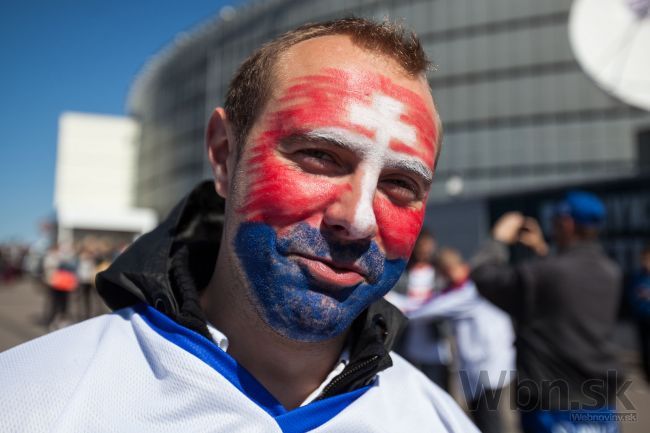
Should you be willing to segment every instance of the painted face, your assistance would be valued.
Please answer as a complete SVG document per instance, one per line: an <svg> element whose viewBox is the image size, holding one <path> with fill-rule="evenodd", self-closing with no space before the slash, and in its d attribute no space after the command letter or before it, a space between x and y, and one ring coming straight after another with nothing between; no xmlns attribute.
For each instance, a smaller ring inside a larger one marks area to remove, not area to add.
<svg viewBox="0 0 650 433"><path fill-rule="evenodd" d="M436 131L431 109L420 94L397 84L385 75L323 67L318 73L292 78L272 109L267 109L261 120L261 129L250 137L238 170L238 187L242 193L236 211L240 222L234 238L235 251L250 286L250 295L262 317L273 329L290 338L305 341L320 341L341 334L368 305L384 295L395 283L403 270L422 225L427 194L433 173Z"/></svg>

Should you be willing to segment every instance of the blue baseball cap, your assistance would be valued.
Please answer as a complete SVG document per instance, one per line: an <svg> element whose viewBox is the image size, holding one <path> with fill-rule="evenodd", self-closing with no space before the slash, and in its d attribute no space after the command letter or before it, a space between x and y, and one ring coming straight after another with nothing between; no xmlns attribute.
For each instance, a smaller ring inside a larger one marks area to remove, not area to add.
<svg viewBox="0 0 650 433"><path fill-rule="evenodd" d="M557 204L555 211L555 216L568 216L572 218L576 224L586 226L595 226L599 225L605 220L606 214L606 210L602 201L595 195L588 192L578 190L568 191L563 201Z"/></svg>

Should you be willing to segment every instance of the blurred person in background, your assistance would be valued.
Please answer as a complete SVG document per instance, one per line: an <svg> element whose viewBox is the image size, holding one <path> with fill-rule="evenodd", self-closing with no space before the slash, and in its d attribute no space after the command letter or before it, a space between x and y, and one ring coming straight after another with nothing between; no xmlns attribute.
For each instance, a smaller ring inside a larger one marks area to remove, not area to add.
<svg viewBox="0 0 650 433"><path fill-rule="evenodd" d="M407 279L407 297L415 301L424 301L430 299L435 293L436 272L433 264L437 248L437 243L434 234L426 229L423 229L417 240L407 266L405 275Z"/></svg>
<svg viewBox="0 0 650 433"><path fill-rule="evenodd" d="M79 285L78 288L81 316L85 319L92 317L92 307L94 288L94 281L96 273L96 259L93 253L86 247L82 247L78 257L76 271Z"/></svg>
<svg viewBox="0 0 650 433"><path fill-rule="evenodd" d="M10 283L22 277L24 264L27 253L27 249L25 246L18 243L10 243L8 244L0 245L0 283Z"/></svg>
<svg viewBox="0 0 650 433"><path fill-rule="evenodd" d="M43 315L43 324L48 327L51 325L56 315L55 306L55 302L56 294L50 283L53 275L60 263L59 249L57 244L49 246L43 256L42 263L42 271L40 275L42 284L47 290L48 294L47 301L44 306Z"/></svg>
<svg viewBox="0 0 650 433"><path fill-rule="evenodd" d="M650 243L642 251L640 257L640 269L633 279L628 292L628 298L635 316L639 333L640 343L641 363L647 383L650 384Z"/></svg>
<svg viewBox="0 0 650 433"><path fill-rule="evenodd" d="M49 312L45 320L45 325L51 330L58 329L72 323L68 310L70 294L77 289L78 281L75 266L68 254L62 255L61 250L58 246L53 246L46 255L44 265L45 271L44 275L46 284L49 289L51 302L50 300Z"/></svg>
<svg viewBox="0 0 650 433"><path fill-rule="evenodd" d="M436 258L436 269L445 283L441 294L432 298L416 309L406 314L412 325L426 325L436 320L446 319L450 321L456 343L461 385L471 414L479 430L484 433L502 433L503 429L500 414L497 409L503 387L509 384L512 379L515 365L514 332L509 316L484 298L478 293L474 284L469 278L470 268L458 251L450 248L442 248Z"/></svg>
<svg viewBox="0 0 650 433"><path fill-rule="evenodd" d="M610 341L617 319L622 291L622 275L618 265L608 258L598 240L599 231L605 219L605 206L594 194L581 191L570 191L556 207L553 224L557 255L548 255L548 247L537 222L517 212L506 213L496 222L492 230L492 239L474 256L471 276L482 295L510 314L515 322L518 378L517 400L520 410L523 430L527 433L575 432L582 431L616 433L619 427L614 419L615 399L619 378L615 373L618 364ZM509 246L521 242L543 257L514 265L509 264Z"/></svg>
<svg viewBox="0 0 650 433"><path fill-rule="evenodd" d="M37 281L43 281L43 275L44 271L43 266L45 256L49 250L50 242L49 236L42 234L39 238L28 246L24 263L24 269L31 277Z"/></svg>
<svg viewBox="0 0 650 433"><path fill-rule="evenodd" d="M451 361L451 350L448 338L448 329L443 320L430 320L426 322L409 323L404 334L400 352L430 379L445 390L449 390L449 365ZM419 305L433 298L439 294L439 289L436 285L437 281L435 268L433 264L437 247L436 239L430 231L423 230L418 238L405 272L406 280L406 301L409 306Z"/></svg>

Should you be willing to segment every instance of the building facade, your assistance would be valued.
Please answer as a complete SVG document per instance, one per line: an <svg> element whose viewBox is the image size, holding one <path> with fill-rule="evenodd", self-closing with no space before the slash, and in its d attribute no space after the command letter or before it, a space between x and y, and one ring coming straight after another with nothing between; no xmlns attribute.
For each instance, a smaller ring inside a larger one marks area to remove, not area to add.
<svg viewBox="0 0 650 433"><path fill-rule="evenodd" d="M647 151L639 137L650 128L650 113L629 106L603 92L583 73L570 48L568 26L571 2L564 0L493 0L478 2L470 0L271 0L248 3L227 20L218 18L183 35L146 65L133 86L128 107L142 125L136 193L137 203L164 213L198 181L211 176L204 157L204 134L206 120L215 106L222 104L230 78L244 58L265 41L299 24L351 15L380 19L387 17L403 21L417 32L436 68L428 77L444 124L444 144L429 202L436 209L457 207L462 214L468 211L464 200L479 200L489 196L637 176L640 170L639 155Z"/></svg>
<svg viewBox="0 0 650 433"><path fill-rule="evenodd" d="M56 238L59 243L69 245L88 235L106 235L127 243L135 236L151 230L158 220L154 210L135 207L135 191L133 187L136 173L135 162L139 127L132 119L118 116L68 112L60 115L59 124L55 178L54 206L56 210L57 229Z"/></svg>

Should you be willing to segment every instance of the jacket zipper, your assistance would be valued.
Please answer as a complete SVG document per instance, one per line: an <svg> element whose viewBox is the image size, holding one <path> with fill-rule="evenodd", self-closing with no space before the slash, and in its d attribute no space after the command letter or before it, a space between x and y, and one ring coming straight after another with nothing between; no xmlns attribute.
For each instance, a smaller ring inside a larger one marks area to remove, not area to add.
<svg viewBox="0 0 650 433"><path fill-rule="evenodd" d="M371 364L375 362L379 359L379 355L374 355L365 361L358 364L353 367L347 371L342 372L339 376L335 377L323 390L321 394L318 399L322 399L326 397L328 392L335 386L343 380L353 374L361 370Z"/></svg>

